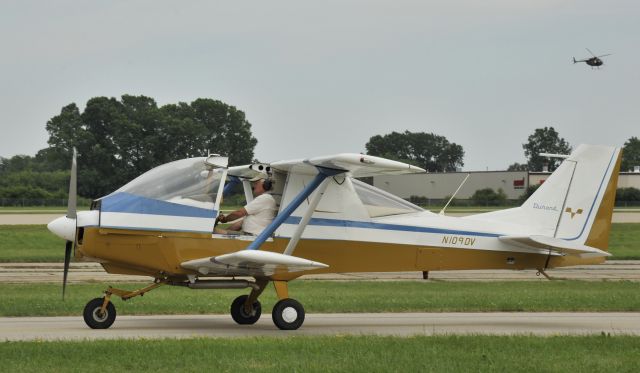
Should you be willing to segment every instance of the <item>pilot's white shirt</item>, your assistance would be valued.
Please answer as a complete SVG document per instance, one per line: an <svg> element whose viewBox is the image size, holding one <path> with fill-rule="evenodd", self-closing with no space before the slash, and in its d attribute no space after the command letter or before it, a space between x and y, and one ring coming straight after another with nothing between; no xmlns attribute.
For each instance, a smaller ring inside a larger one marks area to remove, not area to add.
<svg viewBox="0 0 640 373"><path fill-rule="evenodd" d="M277 206L274 197L268 193L264 193L254 199L244 207L247 213L243 220L242 228L243 232L259 235L273 220L277 212Z"/></svg>

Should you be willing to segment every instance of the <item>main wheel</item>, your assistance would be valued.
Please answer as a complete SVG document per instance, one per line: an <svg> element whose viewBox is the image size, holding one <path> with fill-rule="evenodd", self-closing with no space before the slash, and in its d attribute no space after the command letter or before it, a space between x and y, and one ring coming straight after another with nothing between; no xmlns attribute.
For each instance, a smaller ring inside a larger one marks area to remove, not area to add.
<svg viewBox="0 0 640 373"><path fill-rule="evenodd" d="M230 312L232 317L235 322L242 325L246 325L255 324L259 319L261 315L261 303L257 300L253 303L252 307L252 311L249 315L245 310L244 304L249 295L243 295L238 297L233 301L231 305Z"/></svg>
<svg viewBox="0 0 640 373"><path fill-rule="evenodd" d="M102 306L105 298L95 298L87 303L83 312L84 321L91 329L107 329L113 324L116 318L116 310L114 305L109 301L104 313L100 312Z"/></svg>
<svg viewBox="0 0 640 373"><path fill-rule="evenodd" d="M272 311L272 318L275 325L282 330L296 330L303 324L305 317L305 312L303 306L297 301L293 299L287 298L277 302Z"/></svg>

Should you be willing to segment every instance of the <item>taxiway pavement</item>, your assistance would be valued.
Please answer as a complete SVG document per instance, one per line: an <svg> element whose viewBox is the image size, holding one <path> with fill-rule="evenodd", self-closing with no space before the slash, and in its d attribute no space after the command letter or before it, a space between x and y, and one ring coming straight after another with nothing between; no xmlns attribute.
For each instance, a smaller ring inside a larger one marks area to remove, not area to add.
<svg viewBox="0 0 640 373"><path fill-rule="evenodd" d="M380 335L403 336L456 334L465 335L473 334L494 335L589 335L605 333L613 335L640 335L640 313L629 313L381 313L311 314L307 315L304 325L297 331L281 331L274 326L269 315L265 315L254 325L236 325L228 315L179 315L157 316L119 316L111 329L93 330L87 327L81 317L22 317L0 318L0 341L109 339L124 338L136 339L145 338L239 337L271 336L278 337L324 335Z"/></svg>

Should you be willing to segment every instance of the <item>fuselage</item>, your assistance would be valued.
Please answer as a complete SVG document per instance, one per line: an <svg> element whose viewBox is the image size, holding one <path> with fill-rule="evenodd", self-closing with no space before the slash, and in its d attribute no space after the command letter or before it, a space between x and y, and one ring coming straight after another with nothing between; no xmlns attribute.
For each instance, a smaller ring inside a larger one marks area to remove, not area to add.
<svg viewBox="0 0 640 373"><path fill-rule="evenodd" d="M367 221L350 221L313 218L295 250L295 255L327 264L328 268L305 272L287 274L275 279L289 280L310 273L418 271L478 269L519 269L551 267L602 262L602 258L582 259L558 256L548 256L549 252L532 253L506 245L498 239L501 235L522 233L522 226L504 227L499 232L485 223L478 230L478 223L468 219L440 216L427 212L394 218L389 217ZM100 262L107 272L162 277L166 276L181 278L194 273L181 267L183 262L204 257L212 257L245 249L256 237L219 235L182 232L143 231L111 229L89 224L80 230L80 236L77 243L76 259ZM289 237L276 236L263 244L262 250L282 253L289 242ZM86 222L97 216L96 212L80 212L81 219Z"/></svg>

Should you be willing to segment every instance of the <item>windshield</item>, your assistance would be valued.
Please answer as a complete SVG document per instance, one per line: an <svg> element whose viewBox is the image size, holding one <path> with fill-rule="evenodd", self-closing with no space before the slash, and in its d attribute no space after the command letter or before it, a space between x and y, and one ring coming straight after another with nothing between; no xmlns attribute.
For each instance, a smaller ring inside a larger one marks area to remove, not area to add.
<svg viewBox="0 0 640 373"><path fill-rule="evenodd" d="M214 206L218 189L223 174L222 169L214 169L205 163L205 157L180 160L165 164L148 171L114 192L110 196L120 193L126 193L157 200L212 210Z"/></svg>
<svg viewBox="0 0 640 373"><path fill-rule="evenodd" d="M359 180L353 179L353 184L356 192L371 217L376 217L419 212L424 210L417 206L398 197L374 187Z"/></svg>

